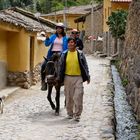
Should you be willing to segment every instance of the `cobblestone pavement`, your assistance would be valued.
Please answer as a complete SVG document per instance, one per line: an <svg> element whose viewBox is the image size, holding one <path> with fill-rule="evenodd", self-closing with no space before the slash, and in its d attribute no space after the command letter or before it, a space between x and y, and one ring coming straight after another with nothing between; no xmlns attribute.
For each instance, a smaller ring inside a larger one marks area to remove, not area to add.
<svg viewBox="0 0 140 140"><path fill-rule="evenodd" d="M110 66L109 60L105 59L98 59L91 56L87 56L87 58L90 70L91 78L91 83L88 85L84 82L85 87L84 100L84 107L80 122L75 122L74 120L70 120L66 119L66 111L64 107L64 102L63 87L61 90L61 110L59 116L55 116L54 112L51 108L46 98L46 92L41 91L39 85L33 87L28 90L22 89L18 90L15 94L19 97L18 98L14 98L6 104L4 110L4 114L0 115L0 140L114 140L114 126L112 121L114 117L113 102L113 96L110 90L112 79L110 75ZM53 96L55 95L53 92ZM18 96L21 95L21 97Z"/></svg>

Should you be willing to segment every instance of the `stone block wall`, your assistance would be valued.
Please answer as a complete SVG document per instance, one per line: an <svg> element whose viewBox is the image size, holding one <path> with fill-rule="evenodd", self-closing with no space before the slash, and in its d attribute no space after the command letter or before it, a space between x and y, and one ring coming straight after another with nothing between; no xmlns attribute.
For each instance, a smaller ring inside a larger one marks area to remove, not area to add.
<svg viewBox="0 0 140 140"><path fill-rule="evenodd" d="M37 64L39 65L36 65L34 69L33 70L33 71L16 72L12 72L8 71L7 79L8 85L13 86L20 86L20 87L28 89L29 88L33 85L34 85L38 82L40 81L40 68L41 64Z"/></svg>
<svg viewBox="0 0 140 140"><path fill-rule="evenodd" d="M115 41L110 32L105 32L103 35L103 53L107 54L107 56L111 56L115 55L114 52ZM124 40L122 40L118 39L117 44L117 52L118 56L120 56L121 57L123 52L124 44Z"/></svg>
<svg viewBox="0 0 140 140"><path fill-rule="evenodd" d="M41 63L37 65L36 65L33 71L32 81L32 85L36 85L41 79L40 73L41 75L40 71L41 73Z"/></svg>
<svg viewBox="0 0 140 140"><path fill-rule="evenodd" d="M124 80L125 79L126 79L128 83L126 87L126 91L128 96L128 99L133 108L135 113L136 113L137 120L139 120L140 122L140 31L140 18L136 18L139 17L140 17L140 1L134 0L131 5L130 8L129 12L127 28L126 33L126 38L123 51L121 64L120 69L121 67L121 74Z"/></svg>
<svg viewBox="0 0 140 140"><path fill-rule="evenodd" d="M4 88L6 86L7 82L7 79L6 81L7 78L6 79L7 74L7 66L5 62L1 61L0 62L0 89Z"/></svg>
<svg viewBox="0 0 140 140"><path fill-rule="evenodd" d="M8 80L8 85L11 86L19 86L23 88L27 88L28 89L29 88L31 84L30 77L30 72L29 71L21 72L12 72L8 71L7 82Z"/></svg>
<svg viewBox="0 0 140 140"><path fill-rule="evenodd" d="M114 53L114 39L111 34L110 32L104 32L103 37L103 53L107 54L108 56L112 56Z"/></svg>
<svg viewBox="0 0 140 140"><path fill-rule="evenodd" d="M91 40L90 40L87 38L93 34L97 40L98 36L104 37L103 36L103 19L102 21L103 17L103 9L102 5L97 6L99 7L95 7L93 14L93 32L91 29L91 12L90 14L86 16L86 20L85 23L86 27L85 31L84 44L85 48L84 46L84 52L87 53L93 53L95 51L101 51L102 53L103 47L103 42L101 41L93 41L93 46L91 46Z"/></svg>

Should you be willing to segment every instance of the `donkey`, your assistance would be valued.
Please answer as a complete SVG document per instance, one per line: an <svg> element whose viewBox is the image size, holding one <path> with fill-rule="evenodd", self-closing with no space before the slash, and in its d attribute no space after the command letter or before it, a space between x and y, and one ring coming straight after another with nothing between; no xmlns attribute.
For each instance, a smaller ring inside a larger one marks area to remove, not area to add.
<svg viewBox="0 0 140 140"><path fill-rule="evenodd" d="M57 78L58 78L60 63L59 61L60 57L60 53L56 52L55 54L54 52L51 58L47 63L46 65L45 72L46 77L45 78L45 82L47 83L48 87L48 93L47 98L53 110L55 110L55 115L59 115L60 105L60 89L62 85L61 84ZM51 96L53 87L55 87L56 92L56 96L55 98L56 104L53 103ZM47 62L46 58L45 59Z"/></svg>

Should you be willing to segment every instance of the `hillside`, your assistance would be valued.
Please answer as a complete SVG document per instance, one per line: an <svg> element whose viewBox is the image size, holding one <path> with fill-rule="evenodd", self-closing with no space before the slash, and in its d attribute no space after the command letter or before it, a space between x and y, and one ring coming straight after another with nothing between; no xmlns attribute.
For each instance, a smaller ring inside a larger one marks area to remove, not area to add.
<svg viewBox="0 0 140 140"><path fill-rule="evenodd" d="M82 5L85 5L90 4L91 0L0 0L0 10L5 9L10 7L14 7L17 6L22 8L26 10L28 10L32 12L49 13L51 12L60 10L64 8L64 6L67 7ZM102 2L102 0L94 0L94 2Z"/></svg>

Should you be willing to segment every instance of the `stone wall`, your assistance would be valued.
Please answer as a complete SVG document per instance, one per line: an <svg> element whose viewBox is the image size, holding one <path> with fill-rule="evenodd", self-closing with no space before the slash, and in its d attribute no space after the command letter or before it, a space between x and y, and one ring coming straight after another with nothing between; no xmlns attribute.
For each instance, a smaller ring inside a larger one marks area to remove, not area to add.
<svg viewBox="0 0 140 140"><path fill-rule="evenodd" d="M112 48L114 41L113 43L113 39L110 32L104 32L103 35L103 53L108 54L106 55L111 56L113 51L113 46Z"/></svg>
<svg viewBox="0 0 140 140"><path fill-rule="evenodd" d="M129 12L127 28L126 33L126 38L124 46L124 50L123 50L121 66L122 76L128 83L126 87L126 91L128 96L129 101L133 108L136 113L136 116L139 121L140 119L140 18L137 17L140 17L140 1L136 0L133 0L132 4L131 4Z"/></svg>
<svg viewBox="0 0 140 140"><path fill-rule="evenodd" d="M101 41L93 41L93 46L91 46L91 40L88 39L88 37L92 35L92 32L93 34L97 40L98 36L102 36L101 37L103 36L102 32L103 34L103 9L102 5L98 5L100 6L95 7L93 13L93 31L91 29L91 12L90 14L86 16L86 22L85 20L86 24L85 22L86 27L85 31L84 44L85 48L84 46L84 52L89 53L93 53L95 51L101 51L102 53L103 47L103 42Z"/></svg>
<svg viewBox="0 0 140 140"><path fill-rule="evenodd" d="M104 32L103 35L103 53L107 54L107 56L112 56L116 54L118 54L120 56L122 53L123 44L123 40L118 39L117 42L117 52L116 53L114 52L115 42L115 38L113 38L110 32Z"/></svg>
<svg viewBox="0 0 140 140"><path fill-rule="evenodd" d="M27 89L31 87L31 85L35 85L39 80L40 82L40 65L42 64L37 64L39 65L36 65L32 72L28 71L20 72L12 72L8 71L8 74L7 79L8 85L13 86L19 86L23 88L26 88Z"/></svg>
<svg viewBox="0 0 140 140"><path fill-rule="evenodd" d="M6 86L7 80L6 82L7 71L7 67L5 62L1 61L0 62L0 89L4 88Z"/></svg>
<svg viewBox="0 0 140 140"><path fill-rule="evenodd" d="M41 63L37 65L36 66L33 71L32 81L32 85L36 85L38 81L39 82L41 79L40 73L41 69Z"/></svg>

